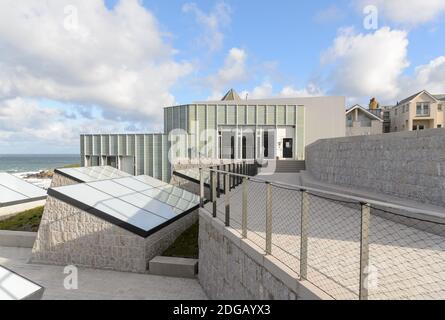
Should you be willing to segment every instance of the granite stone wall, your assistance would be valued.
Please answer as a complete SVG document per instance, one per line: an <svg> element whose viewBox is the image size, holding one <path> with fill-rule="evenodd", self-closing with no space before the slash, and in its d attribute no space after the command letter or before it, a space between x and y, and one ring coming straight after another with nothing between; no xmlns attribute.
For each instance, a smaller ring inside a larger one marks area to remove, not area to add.
<svg viewBox="0 0 445 320"><path fill-rule="evenodd" d="M152 258L163 253L176 239L179 235L197 221L197 212L192 213L181 219L176 221L167 227L146 238L141 237L68 204L53 197L48 197L41 223L33 249L31 261L35 263L62 265L74 265L83 267L140 273L146 272L148 263Z"/></svg>
<svg viewBox="0 0 445 320"><path fill-rule="evenodd" d="M250 240L243 240L235 230L225 227L223 223L217 219L213 219L205 209L201 209L199 216L199 282L210 299L223 300L286 300L327 299L326 295L321 292L311 285L304 281L299 281L297 274L271 256L266 256Z"/></svg>
<svg viewBox="0 0 445 320"><path fill-rule="evenodd" d="M79 184L80 183L76 181L64 176L57 173L53 173L55 174L53 175L50 188L73 185L75 184Z"/></svg>
<svg viewBox="0 0 445 320"><path fill-rule="evenodd" d="M394 133L371 136L352 137L321 140L311 145L306 148L306 159L307 171L316 179L323 182L377 192L439 206L445 206L445 129L434 129L432 130Z"/></svg>

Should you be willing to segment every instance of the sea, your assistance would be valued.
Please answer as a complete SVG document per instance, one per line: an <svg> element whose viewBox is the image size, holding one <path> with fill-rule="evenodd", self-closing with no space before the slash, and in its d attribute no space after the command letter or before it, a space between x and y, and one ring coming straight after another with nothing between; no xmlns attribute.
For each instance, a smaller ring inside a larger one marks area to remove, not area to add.
<svg viewBox="0 0 445 320"><path fill-rule="evenodd" d="M75 164L80 164L80 155L55 155L43 154L35 155L37 154L5 155L0 154L0 172L7 172L45 189L49 187L51 180L49 179L43 179L27 178L28 175L46 170L53 169Z"/></svg>

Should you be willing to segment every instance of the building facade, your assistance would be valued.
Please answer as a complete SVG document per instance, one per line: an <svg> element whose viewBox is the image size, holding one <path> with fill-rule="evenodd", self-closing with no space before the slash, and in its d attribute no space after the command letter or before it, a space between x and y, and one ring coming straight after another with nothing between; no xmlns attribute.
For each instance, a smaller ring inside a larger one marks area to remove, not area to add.
<svg viewBox="0 0 445 320"><path fill-rule="evenodd" d="M171 164L192 159L212 160L247 160L280 159L305 160L305 147L319 139L345 136L344 97L327 97L245 100L240 99L236 92L232 90L220 101L211 101L197 102L186 105L168 107L164 108L164 134L87 134L81 135L81 157L83 166L110 165L126 172L138 175L145 174L166 181L171 178Z"/></svg>
<svg viewBox="0 0 445 320"><path fill-rule="evenodd" d="M444 117L445 95L433 95L424 90L400 102L390 110L391 126L391 132L411 131L429 129L440 128L444 128Z"/></svg>
<svg viewBox="0 0 445 320"><path fill-rule="evenodd" d="M346 111L346 136L374 135L383 133L383 126L384 120L378 115L381 115L381 109L369 110L364 108L359 105L355 105Z"/></svg>

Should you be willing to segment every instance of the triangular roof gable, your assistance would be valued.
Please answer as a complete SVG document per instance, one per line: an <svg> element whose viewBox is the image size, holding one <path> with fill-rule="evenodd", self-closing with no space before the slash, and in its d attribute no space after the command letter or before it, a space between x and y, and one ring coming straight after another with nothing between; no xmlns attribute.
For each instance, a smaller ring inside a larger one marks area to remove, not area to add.
<svg viewBox="0 0 445 320"><path fill-rule="evenodd" d="M368 111L368 110L357 104L358 105L356 105L352 107L348 110L346 111L346 115L347 115L353 111L357 109L361 110L362 111L366 114L372 118L374 118L376 120L382 121L383 123L383 119L372 113Z"/></svg>
<svg viewBox="0 0 445 320"><path fill-rule="evenodd" d="M222 99L222 101L241 101L241 99L238 94L234 89L230 89Z"/></svg>
<svg viewBox="0 0 445 320"><path fill-rule="evenodd" d="M435 97L427 91L425 90L423 90L419 92L399 102L398 105L404 104L413 100L422 94L426 94L432 98L433 100L437 101L436 97Z"/></svg>

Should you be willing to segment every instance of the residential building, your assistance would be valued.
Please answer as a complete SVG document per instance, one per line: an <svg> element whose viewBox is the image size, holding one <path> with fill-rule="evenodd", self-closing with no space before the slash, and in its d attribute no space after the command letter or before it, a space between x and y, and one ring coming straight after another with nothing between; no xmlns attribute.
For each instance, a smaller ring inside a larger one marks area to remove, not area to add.
<svg viewBox="0 0 445 320"><path fill-rule="evenodd" d="M355 105L346 111L346 136L352 136L381 134L383 134L383 125L384 121L380 116L382 111L379 109L368 110L359 105Z"/></svg>
<svg viewBox="0 0 445 320"><path fill-rule="evenodd" d="M427 129L440 128L444 128L444 117L445 95L434 95L425 90L424 90L401 101L390 110L391 124L391 132L410 131Z"/></svg>
<svg viewBox="0 0 445 320"><path fill-rule="evenodd" d="M139 175L143 174L167 181L171 175L171 163L191 159L238 160L283 159L304 160L306 146L320 139L345 136L344 97L322 97L246 100L242 100L234 90L230 90L221 101L204 101L164 108L164 134L81 134L81 157L83 166L109 165L130 173Z"/></svg>

